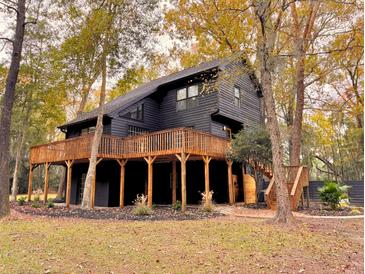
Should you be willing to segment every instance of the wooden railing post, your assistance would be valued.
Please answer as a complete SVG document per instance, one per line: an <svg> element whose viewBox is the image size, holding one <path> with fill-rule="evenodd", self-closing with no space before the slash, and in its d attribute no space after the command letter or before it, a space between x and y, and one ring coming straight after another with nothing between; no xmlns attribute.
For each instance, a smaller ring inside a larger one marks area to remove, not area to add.
<svg viewBox="0 0 365 274"><path fill-rule="evenodd" d="M187 201L186 196L186 163L188 159L190 156L190 154L186 154L185 152L182 152L181 155L176 154L176 156L179 160L181 163L181 205L181 210L184 212L186 209L186 205Z"/></svg>
<svg viewBox="0 0 365 274"><path fill-rule="evenodd" d="M70 199L71 189L72 171L72 167L74 160L67 160L65 161L67 168L67 175L66 192L66 207L69 208L70 206Z"/></svg>
<svg viewBox="0 0 365 274"><path fill-rule="evenodd" d="M172 163L172 203L173 205L176 204L176 197L177 179L176 164L176 160L173 160Z"/></svg>
<svg viewBox="0 0 365 274"><path fill-rule="evenodd" d="M152 208L153 202L152 200L153 196L153 162L155 161L156 157L155 155L154 157L150 156L146 157L148 158L144 157L144 158L148 165L148 202L148 207L151 208Z"/></svg>
<svg viewBox="0 0 365 274"><path fill-rule="evenodd" d="M50 163L46 162L45 165L45 169L44 186L44 203L48 202L47 201L48 195L49 177L49 171Z"/></svg>
<svg viewBox="0 0 365 274"><path fill-rule="evenodd" d="M228 184L229 204L232 205L233 205L234 201L233 194L233 186L232 169L232 160L226 160L228 169L227 167Z"/></svg>
<svg viewBox="0 0 365 274"><path fill-rule="evenodd" d="M31 201L32 191L32 184L33 168L33 164L30 164L29 174L28 183L28 199L29 203Z"/></svg>
<svg viewBox="0 0 365 274"><path fill-rule="evenodd" d="M123 208L124 206L124 196L125 178L125 166L128 160L126 159L120 159L122 160L117 160L120 166L120 208Z"/></svg>

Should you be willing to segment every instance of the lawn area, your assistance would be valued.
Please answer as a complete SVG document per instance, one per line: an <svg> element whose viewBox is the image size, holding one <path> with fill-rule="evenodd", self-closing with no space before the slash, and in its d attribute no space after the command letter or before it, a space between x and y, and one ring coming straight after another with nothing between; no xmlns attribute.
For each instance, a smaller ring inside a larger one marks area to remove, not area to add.
<svg viewBox="0 0 365 274"><path fill-rule="evenodd" d="M240 273L270 273L282 271L286 273L323 273L336 272L363 273L363 220L303 220L297 225L288 227L270 224L262 220L224 217L213 219L194 221L137 221L95 220L64 218L34 217L12 212L12 216L0 222L0 273L86 273L90 271L94 273Z"/></svg>

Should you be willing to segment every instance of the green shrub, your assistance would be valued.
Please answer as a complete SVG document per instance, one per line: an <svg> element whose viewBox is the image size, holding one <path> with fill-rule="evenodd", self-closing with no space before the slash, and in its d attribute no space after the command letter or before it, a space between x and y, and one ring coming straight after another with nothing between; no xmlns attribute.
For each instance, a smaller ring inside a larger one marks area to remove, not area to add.
<svg viewBox="0 0 365 274"><path fill-rule="evenodd" d="M33 202L38 202L39 204L40 200L40 196L37 194L35 195L33 200L35 201Z"/></svg>
<svg viewBox="0 0 365 274"><path fill-rule="evenodd" d="M133 212L136 215L148 215L152 214L152 210L148 207L147 203L148 197L143 194L139 195L137 195L137 197L135 201L134 202L134 207L135 205Z"/></svg>
<svg viewBox="0 0 365 274"><path fill-rule="evenodd" d="M47 208L54 208L54 203L52 198L49 198L47 201L47 206L46 204Z"/></svg>
<svg viewBox="0 0 365 274"><path fill-rule="evenodd" d="M205 192L201 193L202 197L202 202L203 210L207 212L212 212L214 210L213 199L212 199L214 191L209 191L207 195Z"/></svg>
<svg viewBox="0 0 365 274"><path fill-rule="evenodd" d="M325 205L329 205L333 210L337 208L339 204L339 202L343 199L347 199L348 197L347 193L349 186L343 185L341 185L333 181L325 181L323 187L318 188L319 194L319 196L321 200Z"/></svg>
<svg viewBox="0 0 365 274"><path fill-rule="evenodd" d="M172 206L173 209L177 211L180 211L181 209L181 203L178 199Z"/></svg>
<svg viewBox="0 0 365 274"><path fill-rule="evenodd" d="M39 208L40 206L40 205L39 201L34 200L32 203L32 207L35 208Z"/></svg>
<svg viewBox="0 0 365 274"><path fill-rule="evenodd" d="M20 206L24 205L24 204L26 200L25 196L20 196L17 200L18 205Z"/></svg>

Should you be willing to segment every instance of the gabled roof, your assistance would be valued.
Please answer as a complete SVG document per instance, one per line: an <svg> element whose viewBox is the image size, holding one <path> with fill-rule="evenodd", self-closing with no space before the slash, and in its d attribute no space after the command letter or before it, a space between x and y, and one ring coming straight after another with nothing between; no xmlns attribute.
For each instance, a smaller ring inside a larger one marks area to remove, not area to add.
<svg viewBox="0 0 365 274"><path fill-rule="evenodd" d="M202 63L196 66L188 68L172 74L158 78L142 85L135 89L119 97L104 105L104 115L108 116L110 114L115 111L122 108L126 108L157 91L160 86L188 77L216 68L223 69L227 64L231 62L230 56L225 58L218 59L211 61ZM60 126L61 129L71 125L78 124L78 123L96 119L98 112L98 108L91 111L83 113L76 118Z"/></svg>

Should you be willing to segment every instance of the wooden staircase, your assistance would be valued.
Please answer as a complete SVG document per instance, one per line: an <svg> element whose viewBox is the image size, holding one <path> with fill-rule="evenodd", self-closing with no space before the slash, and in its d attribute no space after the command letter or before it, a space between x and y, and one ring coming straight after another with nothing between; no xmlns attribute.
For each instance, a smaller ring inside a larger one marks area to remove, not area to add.
<svg viewBox="0 0 365 274"><path fill-rule="evenodd" d="M309 186L309 179L308 168L305 166L285 166L285 174L290 202L291 208L293 210L297 210L301 200L303 207L304 205L304 188ZM275 180L273 176L272 166L269 164L263 164L253 160L248 162L255 170L261 173L270 179L269 185L265 192L265 200L269 209L276 209L276 193L274 185L275 185ZM308 188L307 191L307 206L309 206L308 194Z"/></svg>

